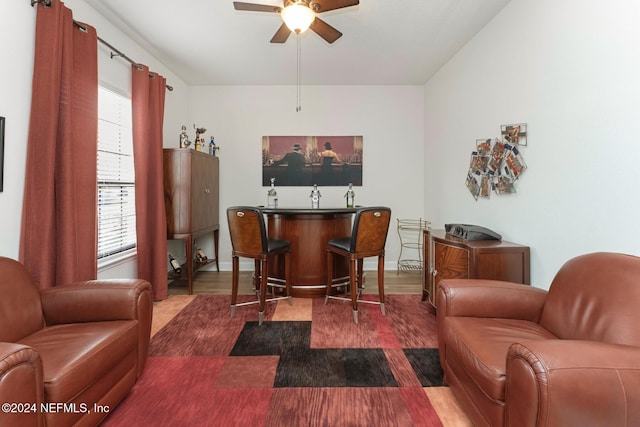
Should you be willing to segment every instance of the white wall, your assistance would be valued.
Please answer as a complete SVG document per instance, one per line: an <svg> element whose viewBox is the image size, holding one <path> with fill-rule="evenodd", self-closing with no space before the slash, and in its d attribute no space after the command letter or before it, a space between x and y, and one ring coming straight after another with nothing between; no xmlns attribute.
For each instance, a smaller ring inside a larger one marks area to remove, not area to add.
<svg viewBox="0 0 640 427"><path fill-rule="evenodd" d="M423 215L424 195L423 159L424 155L423 130L423 88L419 86L385 86L381 87L361 86L306 86L302 88L302 111L295 112L296 91L294 86L214 86L191 88L189 113L194 123L207 129L206 136L213 135L220 148L220 200L221 214L220 253L221 269L230 269L230 239L224 214L228 206L245 204L254 205L266 204L267 188L262 186L261 152L263 135L363 135L363 187L355 187L357 205L386 205L392 208L392 220L387 241L386 269L395 269L399 248L399 240L395 228L397 218L417 218ZM278 187L279 205L285 207L305 207L310 204L308 196L312 188L294 187ZM321 187L321 206L343 207L346 187Z"/></svg>
<svg viewBox="0 0 640 427"><path fill-rule="evenodd" d="M75 17L96 26L99 35L136 60L165 75L175 90L167 93L164 146L176 146L180 125L197 123L214 136L221 147L221 209L240 203L264 204L266 191L260 180L260 137L271 134L363 134L365 139L365 186L357 189L357 204L388 204L394 211L394 219L424 216L440 228L447 222L477 223L497 230L507 239L532 247L532 282L546 288L560 265L577 254L601 250L640 254L640 226L636 220L639 207L637 166L640 156L638 111L640 63L638 5L634 0L590 1L566 0L562 2L514 0L423 87L303 87L301 113L295 113L295 87L189 87L82 1L66 0ZM0 115L6 116L4 192L0 194L0 255L18 258L18 249L32 76L35 11L26 1L3 2L0 17L0 37L11 42L11 50L0 70ZM470 154L476 138L497 137L501 123L528 122L529 145L522 150L529 168L517 184L518 194L475 201L463 186ZM308 189L284 188L278 190L283 203L299 204L307 202ZM343 188L323 188L323 204L339 205L342 201ZM220 251L224 269L229 260L228 232L223 220ZM394 263L398 250L397 235L390 231L387 260Z"/></svg>
<svg viewBox="0 0 640 427"><path fill-rule="evenodd" d="M439 227L448 222L476 223L496 230L507 240L531 246L532 285L547 288L559 267L572 256L594 251L613 251L640 255L639 189L640 127L638 100L640 96L640 28L637 24L640 17L640 7L635 0L565 0L560 2L551 0L514 0L425 85L425 212ZM465 177L475 139L498 137L501 124L528 122L529 143L522 150L528 169L516 184L518 194L474 200L465 187Z"/></svg>
<svg viewBox="0 0 640 427"><path fill-rule="evenodd" d="M4 191L0 193L0 255L17 259L19 254L19 243L24 183L24 167L26 160L26 144L29 122L33 65L33 55L35 35L35 14L28 2L17 2L3 2L0 14L0 38L5 44L5 51L0 69L0 116L5 117L4 180Z"/></svg>

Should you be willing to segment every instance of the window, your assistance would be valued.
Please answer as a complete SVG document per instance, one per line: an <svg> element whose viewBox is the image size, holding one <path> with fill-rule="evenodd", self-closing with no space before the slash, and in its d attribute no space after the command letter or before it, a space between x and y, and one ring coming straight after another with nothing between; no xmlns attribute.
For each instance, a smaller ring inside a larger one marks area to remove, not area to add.
<svg viewBox="0 0 640 427"><path fill-rule="evenodd" d="M97 162L98 196L98 260L103 260L107 257L128 251L136 247L135 206L135 181L133 157L131 101L125 97L101 86L99 90L98 103L98 151Z"/></svg>

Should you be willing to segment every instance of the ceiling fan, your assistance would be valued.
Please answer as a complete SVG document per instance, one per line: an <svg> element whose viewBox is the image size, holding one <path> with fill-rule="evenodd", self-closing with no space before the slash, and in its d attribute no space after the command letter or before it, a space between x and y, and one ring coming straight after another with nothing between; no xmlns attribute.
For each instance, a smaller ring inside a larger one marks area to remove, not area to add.
<svg viewBox="0 0 640 427"><path fill-rule="evenodd" d="M284 22L276 32L270 41L272 43L284 43L292 32L300 33L309 28L329 43L332 43L342 36L342 33L315 15L325 12L357 5L359 4L359 0L283 0L283 7L233 1L235 10L280 13ZM294 21L299 18L302 20Z"/></svg>

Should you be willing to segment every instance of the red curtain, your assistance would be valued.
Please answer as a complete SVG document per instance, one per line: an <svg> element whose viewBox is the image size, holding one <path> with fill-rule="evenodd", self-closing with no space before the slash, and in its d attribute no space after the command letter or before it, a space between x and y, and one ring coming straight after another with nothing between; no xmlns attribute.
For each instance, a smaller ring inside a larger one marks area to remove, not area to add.
<svg viewBox="0 0 640 427"><path fill-rule="evenodd" d="M166 218L164 202L163 179L163 125L166 79L155 73L150 73L148 67L139 65L132 65L132 90L133 134L136 192L136 216L138 277L148 281L152 284L155 300L167 299L168 294L167 261Z"/></svg>
<svg viewBox="0 0 640 427"><path fill-rule="evenodd" d="M95 279L97 274L97 236L96 223L97 197L96 178L98 77L97 66L97 37L95 29L89 26L80 27L73 22L72 12L59 1L53 1L51 7L37 6L35 52L31 112L28 138L27 157L20 251L20 259L42 288L68 283L78 280Z"/></svg>

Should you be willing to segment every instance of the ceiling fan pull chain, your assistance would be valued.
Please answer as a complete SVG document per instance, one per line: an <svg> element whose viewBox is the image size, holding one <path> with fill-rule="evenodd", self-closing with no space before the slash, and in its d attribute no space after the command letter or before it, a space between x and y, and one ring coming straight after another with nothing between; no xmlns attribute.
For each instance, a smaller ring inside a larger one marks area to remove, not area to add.
<svg viewBox="0 0 640 427"><path fill-rule="evenodd" d="M297 103L296 112L302 111L301 110L301 54L301 46L300 35L299 32L296 36L297 40Z"/></svg>

